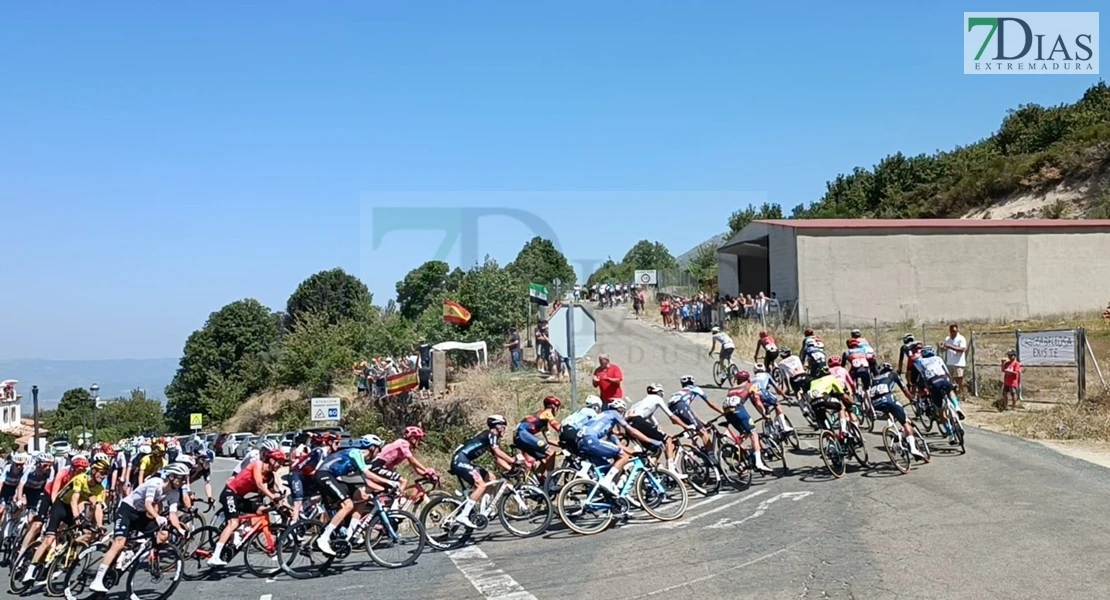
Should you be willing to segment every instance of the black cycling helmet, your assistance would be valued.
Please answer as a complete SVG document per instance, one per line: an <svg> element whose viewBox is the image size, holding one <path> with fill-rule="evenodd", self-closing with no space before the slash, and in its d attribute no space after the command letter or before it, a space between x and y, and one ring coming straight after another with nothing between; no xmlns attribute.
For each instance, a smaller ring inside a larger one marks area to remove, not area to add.
<svg viewBox="0 0 1110 600"><path fill-rule="evenodd" d="M879 366L879 369L880 373L887 373L893 371L893 366L889 363L884 363Z"/></svg>
<svg viewBox="0 0 1110 600"><path fill-rule="evenodd" d="M862 333L860 329L854 329L850 331L850 335L852 338L856 338L861 337Z"/></svg>
<svg viewBox="0 0 1110 600"><path fill-rule="evenodd" d="M780 356L784 358L790 357L792 354L792 350L784 347L780 349Z"/></svg>
<svg viewBox="0 0 1110 600"><path fill-rule="evenodd" d="M913 343L915 339L913 334L912 333L908 333L904 335L903 340L903 344L908 344Z"/></svg>
<svg viewBox="0 0 1110 600"><path fill-rule="evenodd" d="M824 377L830 375L830 371L828 365L823 365L818 368L816 373L818 377Z"/></svg>
<svg viewBox="0 0 1110 600"><path fill-rule="evenodd" d="M692 375L686 375L681 377L680 381L680 385L684 387L691 386L695 385L695 381Z"/></svg>

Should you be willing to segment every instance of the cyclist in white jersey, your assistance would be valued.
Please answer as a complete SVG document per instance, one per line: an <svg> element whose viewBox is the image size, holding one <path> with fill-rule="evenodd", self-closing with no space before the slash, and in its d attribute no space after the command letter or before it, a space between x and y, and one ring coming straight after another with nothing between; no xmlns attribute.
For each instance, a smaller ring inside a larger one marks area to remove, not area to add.
<svg viewBox="0 0 1110 600"><path fill-rule="evenodd" d="M794 430L787 421L780 401L786 394L785 390L778 385L767 371L764 365L757 362L754 367L754 373L751 378L751 382L759 391L761 401L764 407L770 406L774 408L780 425L785 434Z"/></svg>
<svg viewBox="0 0 1110 600"><path fill-rule="evenodd" d="M694 425L688 425L672 412L664 398L664 391L661 385L652 383L646 387L647 396L630 407L625 415L630 426L652 439L663 443L668 464L668 468L677 472L675 461L676 445L674 438L667 435L659 430L658 423L654 416L657 411L663 411L675 425L688 430L695 430Z"/></svg>
<svg viewBox="0 0 1110 600"><path fill-rule="evenodd" d="M783 376L783 380L789 383L789 386L792 392L805 391L809 389L809 376L801 359L788 348L781 348L780 353L781 359L776 367Z"/></svg>
<svg viewBox="0 0 1110 600"><path fill-rule="evenodd" d="M721 348L719 355L719 363L726 374L731 364L731 357L735 349L735 345L728 334L722 331L720 327L714 326L711 331L712 335L712 346L708 354L711 357L719 344Z"/></svg>

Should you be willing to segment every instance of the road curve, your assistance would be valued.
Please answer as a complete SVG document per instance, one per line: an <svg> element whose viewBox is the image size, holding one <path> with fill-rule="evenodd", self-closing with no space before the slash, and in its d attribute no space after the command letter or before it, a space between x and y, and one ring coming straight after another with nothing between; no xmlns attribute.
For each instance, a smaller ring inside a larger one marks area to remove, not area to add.
<svg viewBox="0 0 1110 600"><path fill-rule="evenodd" d="M413 567L390 572L360 563L359 554L339 573L313 581L259 580L237 568L210 582L183 582L174 597L209 597L224 600L360 599L397 597L505 600L603 598L615 600L645 598L844 598L867 599L1106 598L1110 572L1110 530L1103 506L1110 488L1110 471L1016 439L972 428L966 456L945 451L945 444L933 436L934 461L903 475L881 466L867 473L852 469L839 481L827 477L811 437L802 437L809 447L787 457L794 473L786 478L760 478L744 493L725 493L705 499L692 494L690 508L683 520L669 525L637 520L593 537L574 536L559 526L540 538L520 540L495 532L471 547L448 554L428 551ZM600 343L590 356L606 351L625 371L627 396L637 401L648 383L657 382L672 392L684 373L708 382L711 364L704 347L631 318L622 308L595 312ZM867 434L873 463L885 458L879 436ZM234 464L221 460L216 476L218 489ZM720 401L725 391L708 388L712 399Z"/></svg>

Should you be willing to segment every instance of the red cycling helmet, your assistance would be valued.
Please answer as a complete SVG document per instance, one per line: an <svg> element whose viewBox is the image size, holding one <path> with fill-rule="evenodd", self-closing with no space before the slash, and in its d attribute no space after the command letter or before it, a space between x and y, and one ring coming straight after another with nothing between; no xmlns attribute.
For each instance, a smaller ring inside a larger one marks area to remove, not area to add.
<svg viewBox="0 0 1110 600"><path fill-rule="evenodd" d="M71 464L74 470L81 471L86 470L89 466L89 461L86 457L82 456L78 456L73 459Z"/></svg>
<svg viewBox="0 0 1110 600"><path fill-rule="evenodd" d="M828 367L836 367L841 366L842 362L840 356L834 356L829 358L828 363Z"/></svg>
<svg viewBox="0 0 1110 600"><path fill-rule="evenodd" d="M814 335L814 331L811 329L806 329L804 332L804 337L810 337Z"/></svg>
<svg viewBox="0 0 1110 600"><path fill-rule="evenodd" d="M276 461L282 463L287 460L287 456L285 452L279 449L271 449L266 455L266 460L271 460Z"/></svg>
<svg viewBox="0 0 1110 600"><path fill-rule="evenodd" d="M734 380L738 383L742 383L747 382L751 379L751 373L745 370L740 370L736 375Z"/></svg>
<svg viewBox="0 0 1110 600"><path fill-rule="evenodd" d="M760 331L758 335L758 337L762 338L766 338L769 335L767 331Z"/></svg>
<svg viewBox="0 0 1110 600"><path fill-rule="evenodd" d="M412 440L422 440L426 435L423 429L419 427L415 426L410 426L405 428L403 435L404 438Z"/></svg>
<svg viewBox="0 0 1110 600"><path fill-rule="evenodd" d="M552 395L546 396L543 403L545 408L552 408L556 409L561 406L561 402L559 398Z"/></svg>

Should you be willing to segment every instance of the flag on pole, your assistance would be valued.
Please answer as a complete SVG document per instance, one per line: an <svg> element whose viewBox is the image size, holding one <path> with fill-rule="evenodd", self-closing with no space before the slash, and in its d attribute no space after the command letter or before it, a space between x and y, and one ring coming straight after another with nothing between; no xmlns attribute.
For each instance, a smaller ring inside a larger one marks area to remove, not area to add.
<svg viewBox="0 0 1110 600"><path fill-rule="evenodd" d="M530 283L530 287L529 294L532 301L542 306L548 306L548 291L546 287L540 284Z"/></svg>
<svg viewBox="0 0 1110 600"><path fill-rule="evenodd" d="M416 370L396 374L391 376L386 379L386 391L387 395L392 395L411 390L416 389L419 383L418 375Z"/></svg>
<svg viewBox="0 0 1110 600"><path fill-rule="evenodd" d="M443 309L443 320L448 323L459 325L467 325L471 318L471 313L462 305L450 300L444 300Z"/></svg>

